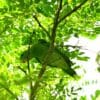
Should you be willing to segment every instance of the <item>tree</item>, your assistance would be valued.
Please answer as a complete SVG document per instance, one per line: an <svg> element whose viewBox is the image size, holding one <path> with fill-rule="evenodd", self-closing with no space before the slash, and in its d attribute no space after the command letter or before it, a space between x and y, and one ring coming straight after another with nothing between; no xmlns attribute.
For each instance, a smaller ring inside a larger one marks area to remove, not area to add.
<svg viewBox="0 0 100 100"><path fill-rule="evenodd" d="M76 37L77 38L80 36L85 36L92 39L96 38L96 37L99 33L99 27L98 23L99 17L99 0L15 0L17 1L9 0L0 0L0 23L1 27L0 28L0 56L0 84L1 90L0 88L1 94L0 99L5 99L5 96L7 100L8 100L24 98L22 94L26 93L30 95L30 100L34 100L35 98L38 100L42 97L42 100L53 100L58 98L59 99L64 99L66 95L62 95L63 92L65 92L64 87L67 87L69 79L70 81L74 79L67 74L65 74L61 69L47 67L49 58L52 54L55 47L55 46L65 54L63 55L67 55L70 60L76 59L80 60L87 61L88 57L85 57L83 52L80 51L81 46L80 48L79 46L67 45L65 47L64 42L66 41L72 36ZM49 42L50 44L46 54L42 63L37 63L39 62L35 59L29 60L28 58L25 64L21 63L20 59L20 55L26 50L30 51L32 45L39 39L42 39ZM58 94L56 94L56 97L53 96L52 91L56 92L59 90ZM74 71L77 66L75 62L74 62L73 67ZM72 51L69 49L72 48Z"/></svg>

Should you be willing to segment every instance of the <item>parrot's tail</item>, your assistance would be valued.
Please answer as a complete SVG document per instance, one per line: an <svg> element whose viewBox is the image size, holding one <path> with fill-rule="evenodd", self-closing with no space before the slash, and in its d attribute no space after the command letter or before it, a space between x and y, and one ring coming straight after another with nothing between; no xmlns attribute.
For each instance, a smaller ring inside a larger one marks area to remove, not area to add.
<svg viewBox="0 0 100 100"><path fill-rule="evenodd" d="M64 72L65 72L69 75L73 77L77 75L77 73L71 68L70 68L66 70L64 68Z"/></svg>

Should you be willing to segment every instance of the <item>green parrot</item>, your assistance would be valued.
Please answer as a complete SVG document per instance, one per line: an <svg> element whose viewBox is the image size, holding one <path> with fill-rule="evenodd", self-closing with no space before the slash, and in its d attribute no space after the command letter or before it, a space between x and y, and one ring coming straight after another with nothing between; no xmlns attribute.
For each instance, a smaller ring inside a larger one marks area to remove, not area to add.
<svg viewBox="0 0 100 100"><path fill-rule="evenodd" d="M69 58L56 47L55 47L53 51L48 60L48 61L47 65L53 67L60 68L65 72L71 76L77 75L76 74L76 72L71 68L72 64L72 63ZM21 55L20 58L22 62L26 62L28 58L29 60L33 58L34 58L38 59L36 60L40 62L38 63L43 63L44 57L47 55L50 44L51 43L44 41L46 40L40 39L35 43L35 44L30 47L30 52L29 54L28 50L24 51Z"/></svg>

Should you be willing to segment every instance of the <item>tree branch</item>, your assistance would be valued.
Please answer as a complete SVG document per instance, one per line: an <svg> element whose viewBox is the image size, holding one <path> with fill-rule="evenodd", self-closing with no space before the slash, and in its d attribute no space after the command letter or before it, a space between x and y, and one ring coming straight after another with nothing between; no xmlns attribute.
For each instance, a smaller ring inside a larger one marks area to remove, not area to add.
<svg viewBox="0 0 100 100"><path fill-rule="evenodd" d="M88 0L84 0L83 2L76 6L69 12L66 14L65 13L65 17L64 15L61 19L59 19L58 23L59 23L65 19L65 18L69 16L73 13L75 12L85 4Z"/></svg>
<svg viewBox="0 0 100 100"><path fill-rule="evenodd" d="M11 90L1 83L0 82L0 86L1 86L9 93L14 97L17 99L15 100L18 100L18 98Z"/></svg>
<svg viewBox="0 0 100 100"><path fill-rule="evenodd" d="M57 12L56 13L53 26L52 31L51 37L52 41L51 39L51 45L53 45L55 40L56 34L56 30L58 25L58 21L61 9L62 9L62 0L60 0L60 1Z"/></svg>
<svg viewBox="0 0 100 100"><path fill-rule="evenodd" d="M39 77L40 79L46 69L47 64L50 56L52 53L54 48L54 44L56 36L56 31L58 24L58 22L60 11L62 7L62 0L60 0L60 3L59 1L57 12L56 12L53 26L52 31L51 38L51 42L47 55L46 55L42 64L42 70L41 68L39 75Z"/></svg>
<svg viewBox="0 0 100 100"><path fill-rule="evenodd" d="M39 84L44 73L46 71L46 67L51 54L52 54L54 48L54 44L56 36L56 31L58 24L58 20L61 8L62 8L62 0L60 0L57 12L56 13L53 26L52 30L51 39L51 43L47 54L44 58L42 65L42 67L39 73L38 78L32 90L32 94L33 93L30 100L34 100L37 92L37 90L39 86Z"/></svg>
<svg viewBox="0 0 100 100"><path fill-rule="evenodd" d="M28 74L30 75L31 71L30 73L30 64L29 59L31 54L30 53L30 47L32 42L32 38L35 33L34 32L33 30L32 35L31 33L29 39L28 43L29 41L28 46L28 51L27 64ZM30 81L29 85L30 83L30 98L31 100L33 86L32 84L32 80L30 76L29 76Z"/></svg>
<svg viewBox="0 0 100 100"><path fill-rule="evenodd" d="M43 25L41 24L36 15L33 15L33 17L41 28L43 29L49 38L50 40L51 38L49 32L45 29Z"/></svg>

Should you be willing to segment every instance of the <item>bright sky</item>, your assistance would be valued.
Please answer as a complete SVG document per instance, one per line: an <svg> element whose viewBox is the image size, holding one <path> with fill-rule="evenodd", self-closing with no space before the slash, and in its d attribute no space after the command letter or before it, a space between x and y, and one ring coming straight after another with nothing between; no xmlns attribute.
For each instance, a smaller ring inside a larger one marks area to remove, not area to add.
<svg viewBox="0 0 100 100"><path fill-rule="evenodd" d="M82 95L87 95L88 99L89 100L91 100L90 95L94 93L95 91L95 90L99 89L100 91L100 73L98 73L96 69L98 66L96 62L95 61L96 54L100 51L100 36L98 36L96 40L92 40L81 37L79 39L74 37L73 37L69 40L70 41L66 43L70 44L75 45L78 43L78 45L82 46L84 49L83 51L87 54L86 55L90 57L90 58L87 62L83 62L81 61L77 62L78 64L84 66L84 69L85 67L87 73L86 73L82 79L80 80L80 84L84 83L82 84L85 84L81 86L83 86L82 94L81 92ZM90 84L86 85L84 82L84 80L88 82L89 80ZM79 74L83 73L82 70L79 70L78 74L79 72ZM93 84L93 80L95 80L94 82Z"/></svg>

